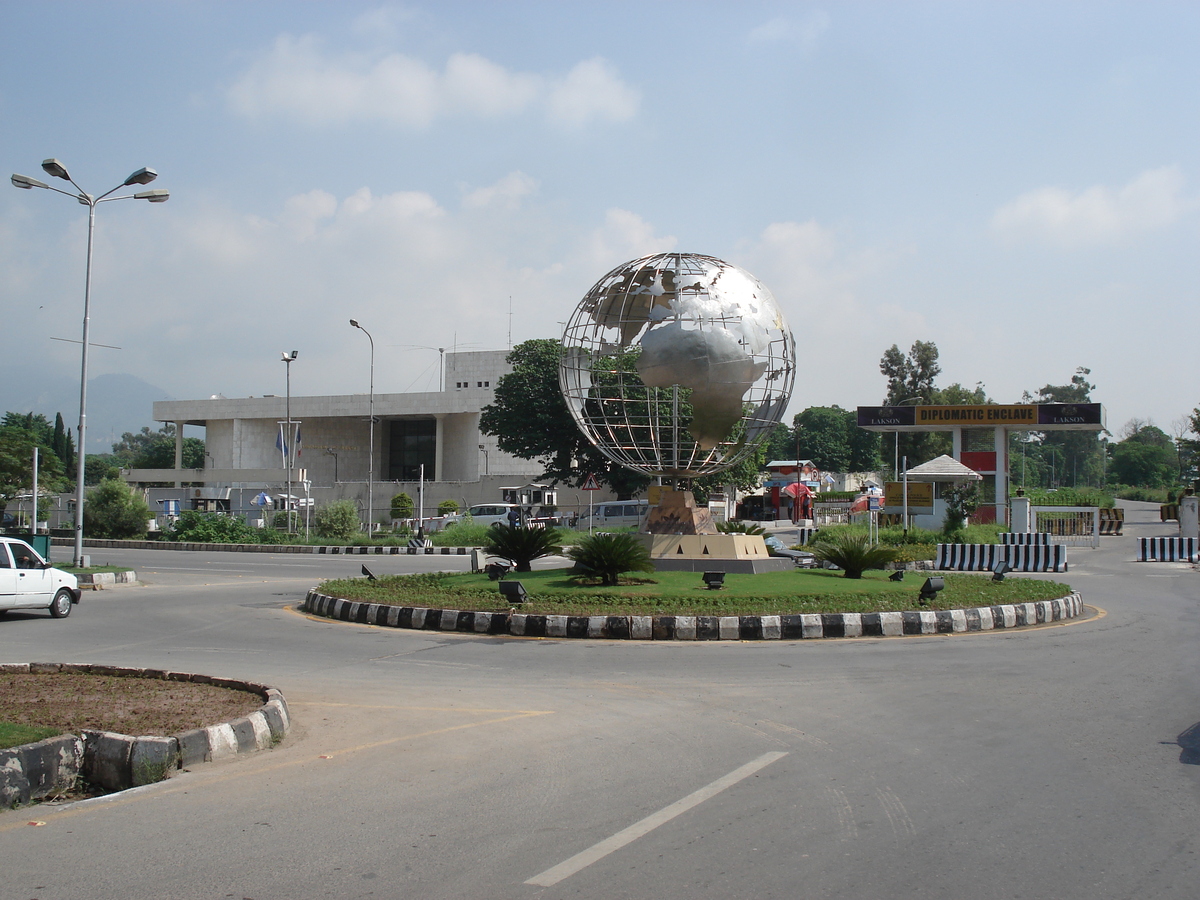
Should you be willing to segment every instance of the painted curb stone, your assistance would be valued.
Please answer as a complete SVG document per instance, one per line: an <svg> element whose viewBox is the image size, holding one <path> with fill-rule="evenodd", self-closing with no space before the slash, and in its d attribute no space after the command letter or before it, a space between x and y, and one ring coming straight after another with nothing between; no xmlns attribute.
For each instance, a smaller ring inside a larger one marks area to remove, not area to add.
<svg viewBox="0 0 1200 900"><path fill-rule="evenodd" d="M83 731L79 736L67 735L0 751L0 805L8 807L41 799L70 788L79 779L115 791L163 780L173 770L269 748L288 734L291 722L285 698L279 690L265 685L204 675L149 669L79 664L31 663L23 664L0 664L0 673L52 673L65 672L211 684L259 695L266 702L262 708L233 721L168 736L130 736L111 732Z"/></svg>
<svg viewBox="0 0 1200 900"><path fill-rule="evenodd" d="M1085 609L1078 591L1054 600L963 609L868 613L840 613L746 616L570 616L413 608L354 601L328 596L311 589L299 608L310 614L348 622L398 628L549 638L678 641L739 640L797 640L854 637L891 637L964 633L1023 627L1079 617Z"/></svg>

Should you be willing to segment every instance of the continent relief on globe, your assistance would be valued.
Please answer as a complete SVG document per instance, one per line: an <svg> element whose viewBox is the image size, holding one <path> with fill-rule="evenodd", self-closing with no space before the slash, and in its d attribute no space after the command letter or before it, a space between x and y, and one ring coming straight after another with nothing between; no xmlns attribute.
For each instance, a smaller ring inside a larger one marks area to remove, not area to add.
<svg viewBox="0 0 1200 900"><path fill-rule="evenodd" d="M702 330L695 327L685 327L683 322L672 322L650 328L640 340L641 352L635 366L644 384L650 387L666 388L675 385L691 390L692 417L686 428L700 447L708 451L728 439L743 415L743 401L746 393L766 370L766 362L757 360L745 350L734 333L719 325Z"/></svg>

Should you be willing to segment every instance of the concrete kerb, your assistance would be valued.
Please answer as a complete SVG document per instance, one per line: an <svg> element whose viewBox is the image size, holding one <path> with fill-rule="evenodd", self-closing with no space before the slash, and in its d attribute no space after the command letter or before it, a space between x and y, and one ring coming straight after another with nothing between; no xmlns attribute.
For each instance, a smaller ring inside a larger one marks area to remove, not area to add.
<svg viewBox="0 0 1200 900"><path fill-rule="evenodd" d="M893 637L965 633L1031 626L1078 617L1085 608L1078 591L1054 600L963 609L868 613L840 613L746 616L577 616L524 614L513 611L488 612L405 607L348 600L330 596L311 589L300 606L302 611L318 616L361 624L407 629L548 638L680 641L733 640L796 640L853 637Z"/></svg>
<svg viewBox="0 0 1200 900"><path fill-rule="evenodd" d="M79 735L65 735L0 751L0 807L13 807L72 789L80 779L114 792L166 779L170 771L266 749L284 738L292 725L283 693L266 685L198 674L149 669L80 664L30 663L26 664L0 664L1 673L77 673L126 677L138 677L209 684L257 694L266 702L260 709L234 720L169 736L133 736L101 731L84 731Z"/></svg>

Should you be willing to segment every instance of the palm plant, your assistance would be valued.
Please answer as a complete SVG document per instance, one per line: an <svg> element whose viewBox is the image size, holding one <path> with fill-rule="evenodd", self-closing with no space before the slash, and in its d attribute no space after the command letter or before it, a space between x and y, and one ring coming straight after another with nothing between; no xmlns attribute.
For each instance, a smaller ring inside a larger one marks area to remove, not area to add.
<svg viewBox="0 0 1200 900"><path fill-rule="evenodd" d="M766 530L764 526L751 522L745 522L737 520L730 520L728 521L718 522L716 525L718 532L726 534L741 534L762 535L766 534Z"/></svg>
<svg viewBox="0 0 1200 900"><path fill-rule="evenodd" d="M586 574L600 577L602 586L617 586L620 574L631 571L654 572L654 566L646 547L635 535L624 533L598 533L585 536L573 547L567 550L567 554L576 564L576 568Z"/></svg>
<svg viewBox="0 0 1200 900"><path fill-rule="evenodd" d="M557 530L552 528L522 528L499 524L489 527L484 549L490 554L513 561L515 572L530 572L532 560L551 555L558 555L562 553L561 542Z"/></svg>
<svg viewBox="0 0 1200 900"><path fill-rule="evenodd" d="M834 539L809 546L817 560L831 563L844 570L845 577L857 579L861 578L864 571L871 569L883 569L889 563L895 560L898 550L871 543L866 535L847 535Z"/></svg>

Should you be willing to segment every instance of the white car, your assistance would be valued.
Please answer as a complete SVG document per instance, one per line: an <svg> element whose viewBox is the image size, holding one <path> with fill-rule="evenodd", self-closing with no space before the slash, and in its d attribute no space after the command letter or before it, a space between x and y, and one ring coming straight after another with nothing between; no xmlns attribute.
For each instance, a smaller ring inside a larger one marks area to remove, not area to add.
<svg viewBox="0 0 1200 900"><path fill-rule="evenodd" d="M12 609L48 609L53 617L62 618L69 615L73 605L80 601L81 595L76 576L53 567L24 541L10 537L0 537L0 616Z"/></svg>
<svg viewBox="0 0 1200 900"><path fill-rule="evenodd" d="M516 504L506 503L489 503L472 506L464 513L454 514L447 516L442 520L441 528L444 529L463 520L464 516L469 514L475 525L509 525L509 511L519 509Z"/></svg>

